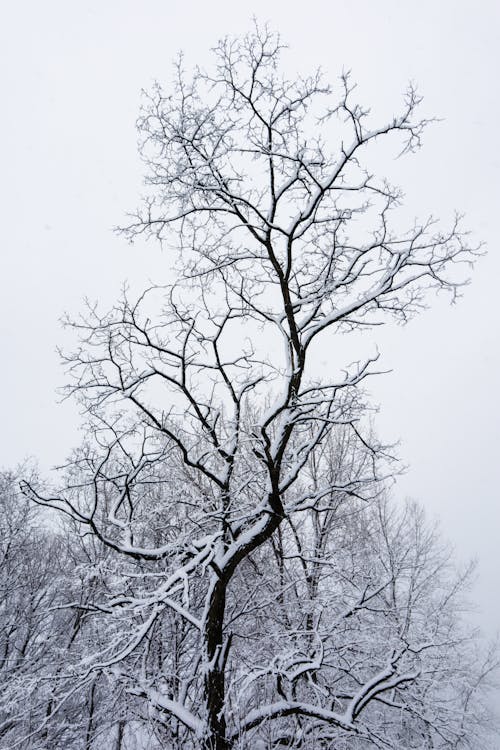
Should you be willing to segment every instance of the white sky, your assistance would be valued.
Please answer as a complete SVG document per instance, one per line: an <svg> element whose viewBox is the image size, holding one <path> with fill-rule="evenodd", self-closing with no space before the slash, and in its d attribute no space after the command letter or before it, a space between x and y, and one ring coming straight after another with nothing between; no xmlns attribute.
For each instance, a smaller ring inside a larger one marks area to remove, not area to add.
<svg viewBox="0 0 500 750"><path fill-rule="evenodd" d="M79 438L73 405L56 406L55 388L65 383L55 347L66 340L57 320L65 310L78 312L83 295L111 303L125 278L138 288L149 279L164 281L170 260L153 244L129 246L110 232L138 202L142 169L136 154L135 125L141 88L148 88L154 79L169 83L171 61L180 48L192 63L207 61L207 50L225 33L243 33L249 29L252 14L279 30L292 49L287 65L304 73L320 64L332 79L344 68L351 68L363 101L385 116L393 115L408 80L415 80L425 98L422 114L444 118L429 130L419 155L387 166L405 188L407 206L420 215L430 212L448 220L455 208L466 213L468 226L488 245L489 255L480 262L462 302L452 309L442 300L411 325L377 337L384 367L395 371L370 387L380 405L379 432L388 439L401 438L400 456L411 466L399 490L423 501L431 517L440 516L445 534L455 545L460 559L477 556L480 564L476 594L483 626L490 634L500 629L498 468L500 464L499 341L499 303L500 258L497 239L500 163L498 149L500 49L500 3L489 0L474 3L463 0L368 0L295 3L254 0L252 4L223 1L127 0L21 0L4 4L0 24L0 77L3 106L0 128L2 247L0 265L0 329L2 364L0 371L0 466L11 466L27 456L37 456L43 469L62 461Z"/></svg>

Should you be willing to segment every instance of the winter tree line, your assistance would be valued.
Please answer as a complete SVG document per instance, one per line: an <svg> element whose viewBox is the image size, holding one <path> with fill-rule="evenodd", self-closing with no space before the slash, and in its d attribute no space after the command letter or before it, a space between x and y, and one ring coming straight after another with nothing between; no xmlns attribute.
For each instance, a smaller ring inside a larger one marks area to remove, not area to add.
<svg viewBox="0 0 500 750"><path fill-rule="evenodd" d="M68 372L67 395L76 398L86 417L85 439L49 484L26 467L0 475L0 671L0 747L33 750L229 750L285 748L332 750L463 748L494 750L495 736L488 692L496 679L498 655L485 645L466 617L472 568L458 569L447 544L417 504L390 495L399 464L372 428L364 380L377 372L377 355L339 363L339 336L350 334L357 347L361 332L393 321L404 323L423 308L434 290L457 297L478 252L457 217L444 229L432 218L404 223L401 191L369 169L371 154L386 140L402 155L418 150L426 122L418 118L419 96L410 86L399 113L380 123L357 101L348 74L330 88L319 73L287 80L280 71L281 42L276 34L257 26L248 36L219 42L211 70L187 71L180 57L168 93L158 85L145 98L139 124L148 193L122 232L131 240L140 235L156 238L177 258L175 284L151 287L135 298L126 290L110 311L90 304L78 319L68 320L78 344L64 356ZM315 365L317 352L326 352L332 370L320 372Z"/></svg>

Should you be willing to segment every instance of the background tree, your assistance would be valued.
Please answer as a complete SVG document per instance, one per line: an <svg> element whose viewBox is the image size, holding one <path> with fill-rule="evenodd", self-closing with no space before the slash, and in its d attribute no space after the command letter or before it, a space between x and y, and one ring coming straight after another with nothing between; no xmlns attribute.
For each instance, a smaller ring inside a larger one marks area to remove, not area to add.
<svg viewBox="0 0 500 750"><path fill-rule="evenodd" d="M19 492L19 480L30 472L36 482L36 471L24 466L15 470L0 472L0 671L2 683L0 703L0 747L30 750L77 748L87 750L104 745L113 747L109 738L117 734L117 723L123 712L119 692L111 693L105 675L93 669L82 675L82 666L105 639L100 629L101 621L88 616L87 604L94 598L105 595L102 572L106 565L105 551L90 538L82 539L69 524L57 527L46 518L41 518L37 508ZM133 706L127 698L127 711L129 722L133 728Z"/></svg>
<svg viewBox="0 0 500 750"><path fill-rule="evenodd" d="M52 712L53 696L58 693L57 676L67 658L64 646L72 629L70 619L59 607L68 588L65 584L65 577L70 571L62 538L42 526L35 506L18 492L19 478L29 472L35 477L34 471L25 466L13 471L0 472L0 673L2 681L2 693L0 701L0 747L14 747L20 744L27 748L40 748L40 741L55 748L64 746L71 739L74 721L60 721L60 716L48 725L46 719ZM66 718L72 715L72 707L67 706Z"/></svg>
<svg viewBox="0 0 500 750"><path fill-rule="evenodd" d="M239 640L244 667L243 688L235 702L235 712L248 701L247 718L256 718L254 730L267 747L391 747L395 748L490 747L494 739L492 717L488 716L485 691L498 664L494 651L480 651L477 635L462 616L473 566L458 572L451 563L450 549L442 542L437 529L427 525L422 511L415 503L394 504L382 492L367 503L342 490L334 490L325 503L288 518L281 530L281 548L274 558L264 546L253 576L246 576L254 585L245 624L247 637ZM363 713L363 731L355 734L301 719L300 715L267 723L266 717L252 707L262 702L263 692L269 704L276 699L275 707L319 701L332 708L350 706L354 716ZM327 464L320 463L321 474L331 463L332 456L343 455L338 433L334 444L330 434Z"/></svg>
<svg viewBox="0 0 500 750"><path fill-rule="evenodd" d="M108 619L104 642L93 659L85 658L86 672L110 675L128 694L148 703L164 743L218 750L247 745L253 730L292 718L306 737L348 735L367 745L394 741L374 727L372 706L380 694L395 690L394 709L400 712L399 691L420 677L406 651L394 645L389 662L366 661L364 670L352 665L345 689L337 696L319 689L284 689L280 679L253 691L247 705L232 691L245 663L231 630L231 606L238 607L243 578L254 588L265 549L278 561L276 602L287 602L287 552L294 543L304 591L313 599L306 617L307 662L279 668L310 680L321 667L314 596L320 597L326 541L338 521L332 507L322 505L336 491L371 498L387 473L383 449L364 435L366 408L360 384L373 370L374 355L325 379L311 367L313 349L332 345L334 334L407 319L421 308L429 289L449 291L453 300L464 279L460 264L469 264L476 254L455 219L448 230L440 230L432 218L401 230L392 213L400 204L401 192L363 167L363 160L381 138L393 138L401 154L417 150L425 123L415 115L420 98L410 87L400 113L380 125L371 122L369 111L355 102L348 75L332 90L319 75L287 81L277 69L282 46L277 36L261 28L241 40L226 39L216 47L214 70L187 75L180 60L171 96L157 87L147 99L139 125L151 194L125 231L131 239L142 232L180 247L179 279L171 288L149 288L134 302L126 295L107 315L94 308L73 324L81 335L81 347L66 358L73 378L67 390L78 397L89 413L89 439L66 472L65 486L48 498L27 483L24 490L33 500L64 512L111 553L112 566L100 599L84 606ZM351 455L366 455L353 472L340 465L340 485L332 484L332 471L309 473L338 426L347 432ZM282 645L272 641L276 661L283 665ZM279 614L293 628L294 616ZM165 633L176 644L165 649Z"/></svg>

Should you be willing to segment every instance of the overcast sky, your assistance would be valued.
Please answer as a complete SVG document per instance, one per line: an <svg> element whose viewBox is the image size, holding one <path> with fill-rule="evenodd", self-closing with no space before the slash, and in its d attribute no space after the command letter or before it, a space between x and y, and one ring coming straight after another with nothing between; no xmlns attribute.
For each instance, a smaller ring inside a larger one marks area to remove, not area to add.
<svg viewBox="0 0 500 750"><path fill-rule="evenodd" d="M446 535L455 545L459 559L478 556L479 574L476 594L483 626L490 634L500 629L498 468L500 464L499 341L500 259L497 236L500 165L498 149L500 30L500 2L370 0L293 3L283 1L246 3L161 0L33 0L4 3L0 29L1 81L3 113L0 119L2 243L0 274L1 398L0 466L12 466L27 456L36 456L44 470L62 461L79 439L77 413L71 404L56 405L55 389L65 382L55 347L65 341L58 320L65 310L77 312L84 296L111 303L126 278L137 288L149 279L165 281L170 259L151 243L131 246L110 231L138 204L142 169L137 157L135 124L141 91L156 79L169 84L174 54L182 48L189 62L206 62L209 48L223 35L245 33L250 27L252 14L279 30L292 51L286 63L290 71L306 72L320 64L332 80L347 67L359 83L360 99L388 117L396 111L408 80L416 81L425 99L421 114L442 118L426 135L423 149L415 156L387 166L405 189L407 206L417 215L432 213L449 221L455 208L464 212L475 237L486 242L489 254L480 261L460 304L452 308L442 299L414 323L377 337L384 367L394 371L370 387L381 408L377 424L382 437L401 440L400 455L411 467L399 486L399 493L421 499L431 517L440 517Z"/></svg>

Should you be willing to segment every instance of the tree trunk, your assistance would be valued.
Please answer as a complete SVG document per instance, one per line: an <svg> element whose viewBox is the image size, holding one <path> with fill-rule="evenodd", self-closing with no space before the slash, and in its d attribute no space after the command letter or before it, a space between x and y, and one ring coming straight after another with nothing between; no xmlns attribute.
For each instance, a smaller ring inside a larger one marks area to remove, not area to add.
<svg viewBox="0 0 500 750"><path fill-rule="evenodd" d="M119 721L117 725L117 732L116 737L115 746L114 750L122 750L123 737L124 733L125 723L124 721Z"/></svg>
<svg viewBox="0 0 500 750"><path fill-rule="evenodd" d="M95 681L92 684L90 692L89 709L89 714L86 733L85 750L91 750L92 744L94 709L95 686L96 688Z"/></svg>
<svg viewBox="0 0 500 750"><path fill-rule="evenodd" d="M223 629L226 600L227 581L214 575L208 597L208 603L204 626L204 634L206 658L204 681L206 720L206 730L202 746L203 750L230 750L231 744L226 735L225 700L225 666L230 645L229 639L223 644Z"/></svg>

